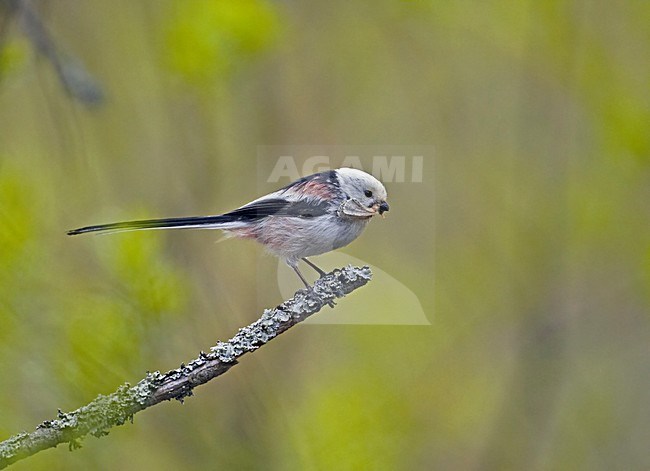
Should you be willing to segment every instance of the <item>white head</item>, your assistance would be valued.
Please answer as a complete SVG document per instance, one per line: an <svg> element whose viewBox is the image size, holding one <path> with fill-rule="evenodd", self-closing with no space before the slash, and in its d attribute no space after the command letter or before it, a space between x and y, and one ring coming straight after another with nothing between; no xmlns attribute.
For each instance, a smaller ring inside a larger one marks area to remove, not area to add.
<svg viewBox="0 0 650 471"><path fill-rule="evenodd" d="M345 194L348 199L341 207L341 211L348 216L368 218L376 214L382 214L390 209L386 201L387 195L386 189L381 182L371 175L360 170L351 168L341 168L337 170L340 189Z"/></svg>

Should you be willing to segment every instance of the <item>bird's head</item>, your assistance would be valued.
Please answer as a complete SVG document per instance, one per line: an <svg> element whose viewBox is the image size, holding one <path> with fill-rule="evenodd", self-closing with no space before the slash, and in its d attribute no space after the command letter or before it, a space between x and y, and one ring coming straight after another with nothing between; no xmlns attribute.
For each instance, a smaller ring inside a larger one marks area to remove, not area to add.
<svg viewBox="0 0 650 471"><path fill-rule="evenodd" d="M387 193L383 184L373 176L360 170L351 168L341 168L336 171L337 173L340 188L347 198L341 206L340 211L347 216L363 218L369 218L377 214L381 215L389 210L389 206L386 201Z"/></svg>

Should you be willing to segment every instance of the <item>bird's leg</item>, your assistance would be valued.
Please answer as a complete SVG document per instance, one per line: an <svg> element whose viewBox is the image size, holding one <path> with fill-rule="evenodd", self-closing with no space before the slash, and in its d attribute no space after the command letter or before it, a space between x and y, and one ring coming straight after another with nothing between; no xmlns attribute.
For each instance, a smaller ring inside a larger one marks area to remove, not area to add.
<svg viewBox="0 0 650 471"><path fill-rule="evenodd" d="M290 265L301 280L307 289L312 289L312 288L298 269L297 264L290 264Z"/></svg>
<svg viewBox="0 0 650 471"><path fill-rule="evenodd" d="M302 260L319 273L320 277L322 277L326 275L326 273L321 269L305 257L303 257Z"/></svg>
<svg viewBox="0 0 650 471"><path fill-rule="evenodd" d="M301 280L307 289L313 291L313 287L309 285L309 284L299 270L297 266L297 261L292 263L292 262L287 261L287 263L295 272ZM310 262L305 259L303 259L311 266L313 267L323 275L325 275L325 273L317 267ZM332 308L334 309L335 303L332 299L326 303Z"/></svg>

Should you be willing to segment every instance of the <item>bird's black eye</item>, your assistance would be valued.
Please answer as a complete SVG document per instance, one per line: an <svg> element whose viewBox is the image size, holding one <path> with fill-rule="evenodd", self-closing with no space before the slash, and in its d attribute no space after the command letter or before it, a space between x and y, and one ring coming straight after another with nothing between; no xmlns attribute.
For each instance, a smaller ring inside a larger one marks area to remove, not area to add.
<svg viewBox="0 0 650 471"><path fill-rule="evenodd" d="M371 192L373 191L367 190L364 191L365 196L369 198L372 197L373 193Z"/></svg>

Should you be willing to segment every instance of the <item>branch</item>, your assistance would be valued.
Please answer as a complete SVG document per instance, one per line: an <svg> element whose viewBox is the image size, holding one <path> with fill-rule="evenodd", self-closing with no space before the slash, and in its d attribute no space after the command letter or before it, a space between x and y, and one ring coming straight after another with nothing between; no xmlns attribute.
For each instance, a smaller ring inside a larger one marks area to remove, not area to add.
<svg viewBox="0 0 650 471"><path fill-rule="evenodd" d="M70 96L87 105L100 105L104 98L104 94L100 84L95 79L85 68L81 62L74 57L60 53L54 40L42 20L40 15L30 0L6 0L10 12L16 12L21 19L24 32L35 50L49 61L63 87Z"/></svg>
<svg viewBox="0 0 650 471"><path fill-rule="evenodd" d="M164 401L174 399L181 401L193 394L193 389L224 373L237 363L237 359L248 352L254 351L285 331L317 312L336 298L341 298L367 283L372 275L370 268L349 266L342 269L337 269L317 280L311 290L303 289L274 309L266 309L258 320L243 328L227 342L218 342L208 353L200 352L199 356L187 364L163 374L159 372L147 373L146 377L132 387L127 383L108 396L100 395L90 403L76 410L66 413L59 411L56 419L43 422L31 433L19 433L0 443L0 469L40 451L67 442L71 450L80 447L79 440L89 434L99 437L107 435L110 428L132 420L136 413Z"/></svg>

